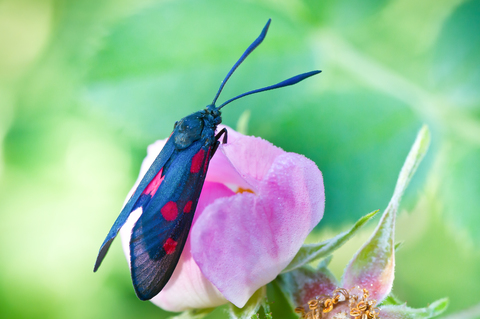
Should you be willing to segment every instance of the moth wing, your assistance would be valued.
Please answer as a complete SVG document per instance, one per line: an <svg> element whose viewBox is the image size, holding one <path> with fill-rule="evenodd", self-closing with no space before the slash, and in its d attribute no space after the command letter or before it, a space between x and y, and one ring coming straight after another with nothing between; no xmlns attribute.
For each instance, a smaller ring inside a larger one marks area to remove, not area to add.
<svg viewBox="0 0 480 319"><path fill-rule="evenodd" d="M172 161L176 165L169 165L162 184L137 221L132 231L130 246L131 276L137 296L142 300L149 300L159 293L169 280L177 264L187 239L197 204L204 182L209 162L212 147L199 140L187 148L176 152Z"/></svg>
<svg viewBox="0 0 480 319"><path fill-rule="evenodd" d="M99 250L94 268L94 273L98 269L105 256L106 255L111 244L117 235L119 230L123 226L134 209L135 205L145 189L163 168L174 152L175 148L173 139L169 139L159 154L142 179L135 191L126 204L115 221Z"/></svg>

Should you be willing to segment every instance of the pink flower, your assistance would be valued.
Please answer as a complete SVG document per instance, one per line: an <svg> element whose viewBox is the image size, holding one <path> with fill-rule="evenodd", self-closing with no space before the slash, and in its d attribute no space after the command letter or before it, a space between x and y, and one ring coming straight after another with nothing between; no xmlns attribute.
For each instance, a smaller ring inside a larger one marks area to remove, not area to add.
<svg viewBox="0 0 480 319"><path fill-rule="evenodd" d="M179 262L169 282L159 294L152 299L153 303L167 310L178 311L194 308L216 307L229 301L238 307L243 307L256 290L273 280L292 260L302 245L306 237L322 218L324 209L324 191L322 175L315 163L301 155L286 152L263 139L244 135L228 128L228 144L221 145L211 161L187 242ZM147 155L141 167L139 182L167 140L161 140L149 146ZM136 212L134 212L121 231L124 250L129 261L129 240Z"/></svg>

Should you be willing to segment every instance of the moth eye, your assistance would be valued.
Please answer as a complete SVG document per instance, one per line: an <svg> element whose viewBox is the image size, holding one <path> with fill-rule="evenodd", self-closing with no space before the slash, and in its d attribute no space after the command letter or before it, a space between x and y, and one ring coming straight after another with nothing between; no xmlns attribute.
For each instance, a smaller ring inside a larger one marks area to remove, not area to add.
<svg viewBox="0 0 480 319"><path fill-rule="evenodd" d="M177 126L178 124L178 122L177 120L174 124L174 128L173 126L174 130Z"/></svg>

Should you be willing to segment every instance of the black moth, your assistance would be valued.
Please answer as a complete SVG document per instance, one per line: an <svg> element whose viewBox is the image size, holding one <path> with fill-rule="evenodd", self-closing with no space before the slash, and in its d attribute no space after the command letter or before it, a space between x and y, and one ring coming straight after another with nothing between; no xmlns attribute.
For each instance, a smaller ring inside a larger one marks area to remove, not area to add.
<svg viewBox="0 0 480 319"><path fill-rule="evenodd" d="M185 244L205 178L209 163L218 148L221 138L223 143L227 143L227 133L225 128L216 134L217 125L221 123L221 108L233 101L248 95L295 84L322 71L312 71L298 75L271 86L247 92L235 97L216 107L215 104L225 84L236 69L243 61L264 39L268 30L271 20L269 19L258 38L251 44L231 69L223 81L212 103L203 110L194 113L176 122L172 134L116 220L100 248L94 268L94 272L98 269L116 235L134 210L141 208L142 212L133 228L130 243L130 254L131 276L136 294L142 300L149 300L159 293L169 280L177 264Z"/></svg>

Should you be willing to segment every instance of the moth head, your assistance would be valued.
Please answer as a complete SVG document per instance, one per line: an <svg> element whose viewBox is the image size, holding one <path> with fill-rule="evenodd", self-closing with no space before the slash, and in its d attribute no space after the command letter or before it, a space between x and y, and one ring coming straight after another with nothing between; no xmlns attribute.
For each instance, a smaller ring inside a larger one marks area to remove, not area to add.
<svg viewBox="0 0 480 319"><path fill-rule="evenodd" d="M221 124L222 120L221 117L221 113L219 109L214 105L210 104L209 106L208 104L204 111L206 120L208 123L212 123L215 129L217 125Z"/></svg>

